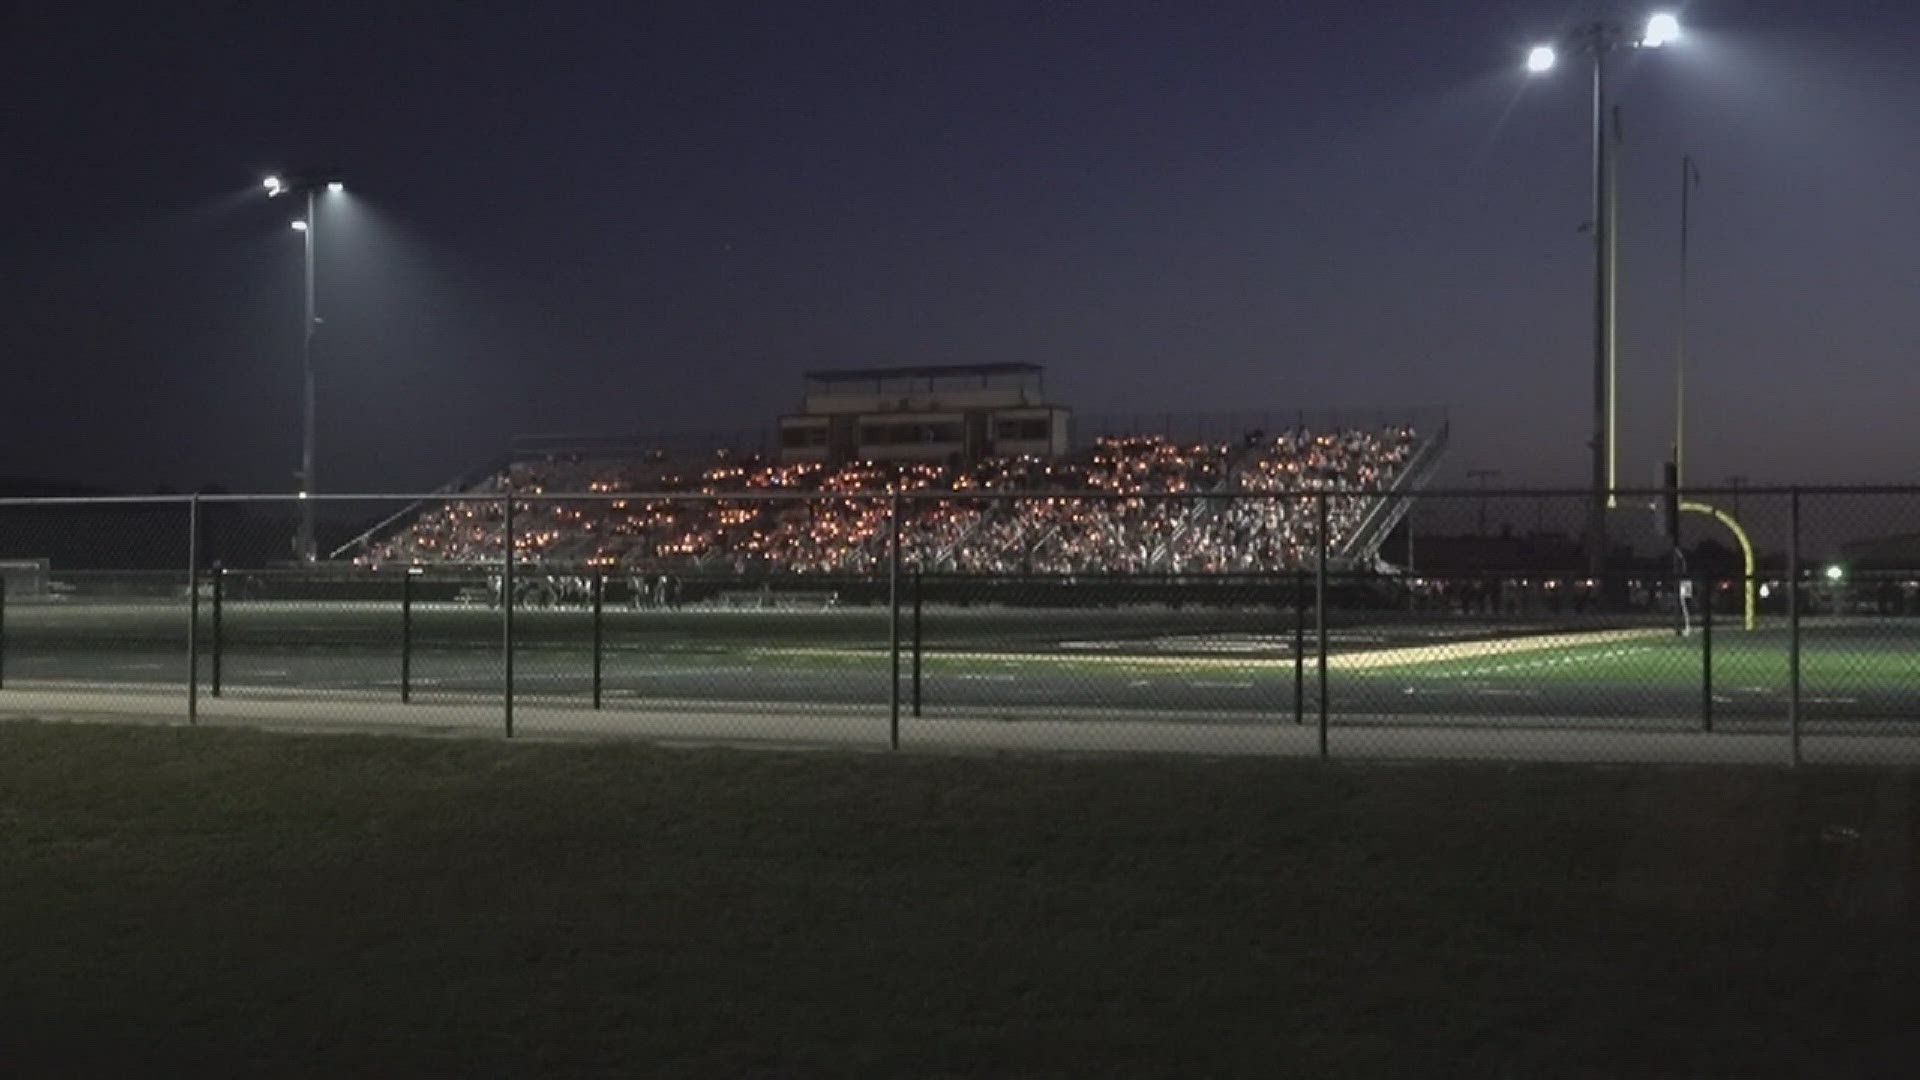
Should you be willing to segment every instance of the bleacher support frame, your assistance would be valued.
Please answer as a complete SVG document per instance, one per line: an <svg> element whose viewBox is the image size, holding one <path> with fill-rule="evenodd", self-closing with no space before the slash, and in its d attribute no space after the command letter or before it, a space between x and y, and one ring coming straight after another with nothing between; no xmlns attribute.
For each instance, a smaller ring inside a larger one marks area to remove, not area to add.
<svg viewBox="0 0 1920 1080"><path fill-rule="evenodd" d="M1332 559L1338 566L1347 567L1370 561L1386 538L1404 519L1413 504L1407 494L1425 488L1448 444L1449 428L1443 423L1430 437L1422 440L1407 465L1396 477L1391 487L1379 495L1361 523L1332 554Z"/></svg>

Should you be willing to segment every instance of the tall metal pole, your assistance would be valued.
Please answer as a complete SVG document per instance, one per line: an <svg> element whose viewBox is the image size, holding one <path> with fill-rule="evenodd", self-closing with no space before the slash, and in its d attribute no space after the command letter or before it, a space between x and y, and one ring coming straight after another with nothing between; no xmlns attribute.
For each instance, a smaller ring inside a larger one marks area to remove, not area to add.
<svg viewBox="0 0 1920 1080"><path fill-rule="evenodd" d="M189 616L187 628L188 691L187 714L189 723L197 723L198 701L199 610L198 569L200 558L200 497L196 494L189 498L188 578Z"/></svg>
<svg viewBox="0 0 1920 1080"><path fill-rule="evenodd" d="M1488 496L1485 494L1489 480L1503 475L1502 470L1482 468L1466 470L1468 478L1479 482L1481 493L1479 503L1477 525L1478 535L1485 536L1487 531Z"/></svg>
<svg viewBox="0 0 1920 1080"><path fill-rule="evenodd" d="M1801 756L1801 643L1799 602L1801 573L1799 544L1800 538L1800 492L1796 487L1790 494L1790 515L1788 544L1787 593L1789 643L1789 685L1788 704L1789 764L1798 766Z"/></svg>
<svg viewBox="0 0 1920 1080"><path fill-rule="evenodd" d="M1607 128L1606 66L1607 44L1597 36L1593 46L1592 115L1593 163L1593 229L1595 242L1592 473L1592 503L1589 509L1589 574L1597 580L1604 574L1607 548L1606 513L1610 495L1609 388L1613 354L1612 278L1614 261L1611 188L1612 164Z"/></svg>
<svg viewBox="0 0 1920 1080"><path fill-rule="evenodd" d="M416 568L406 567L401 576L401 644L400 699L402 703L409 703L411 698L413 633L412 629L413 583Z"/></svg>
<svg viewBox="0 0 1920 1080"><path fill-rule="evenodd" d="M1685 485L1685 393L1688 350L1690 234L1690 201L1692 188L1698 183L1698 171L1691 156L1686 155L1682 162L1681 208L1679 244L1679 309L1675 372L1675 408L1673 458L1679 483Z"/></svg>
<svg viewBox="0 0 1920 1080"><path fill-rule="evenodd" d="M1306 617L1306 575L1303 569L1296 571L1293 598L1295 613L1294 640L1294 717L1296 725L1305 725L1304 704L1305 635Z"/></svg>
<svg viewBox="0 0 1920 1080"><path fill-rule="evenodd" d="M1409 497L1408 502L1408 509L1403 519L1406 531L1406 569L1411 575L1415 570L1415 514L1419 500Z"/></svg>
<svg viewBox="0 0 1920 1080"><path fill-rule="evenodd" d="M514 502L510 482L504 500L503 528L504 546L501 599L503 615L502 627L503 694L505 737L512 738L514 734L515 673L514 668L515 646L514 613L515 570L514 529Z"/></svg>
<svg viewBox="0 0 1920 1080"><path fill-rule="evenodd" d="M1315 616L1318 653L1318 720L1317 743L1318 756L1323 759L1329 756L1328 644L1326 612L1329 537L1327 495L1323 489L1317 496L1318 547L1316 567L1315 602Z"/></svg>
<svg viewBox="0 0 1920 1080"><path fill-rule="evenodd" d="M605 584L605 574L597 570L592 580L591 603L592 654L591 661L591 696L592 708L598 711L602 706L603 646L603 615Z"/></svg>
<svg viewBox="0 0 1920 1080"><path fill-rule="evenodd" d="M307 185L306 192L307 205L304 252L303 415L303 435L300 485L301 499L297 557L304 562L314 562L316 555L313 498L318 488L315 464L316 382L314 360L315 337L318 327L315 286L315 252L317 240L316 193L312 185Z"/></svg>
<svg viewBox="0 0 1920 1080"><path fill-rule="evenodd" d="M216 560L210 578L212 586L212 637L210 683L210 695L218 699L222 695L224 642L223 609L225 568Z"/></svg>
<svg viewBox="0 0 1920 1080"><path fill-rule="evenodd" d="M900 743L900 716L901 618L899 584L901 556L900 523L901 502L897 489L891 496L889 519L889 560L888 581L890 676L890 712L889 743L891 748L898 750Z"/></svg>
<svg viewBox="0 0 1920 1080"><path fill-rule="evenodd" d="M917 717L922 716L923 668L923 609L922 572L917 567L913 574L912 659L912 716Z"/></svg>
<svg viewBox="0 0 1920 1080"><path fill-rule="evenodd" d="M1703 728L1710 733L1713 729L1713 617L1714 594L1717 588L1717 579L1710 574L1702 577L1701 590L1702 666L1702 710Z"/></svg>
<svg viewBox="0 0 1920 1080"><path fill-rule="evenodd" d="M1619 381L1617 317L1618 306L1619 234L1620 207L1619 194L1619 171L1623 134L1621 106L1614 104L1609 106L1608 115L1611 126L1607 133L1608 158L1607 181L1608 266L1607 287L1607 445L1608 449L1607 506L1610 511L1618 507L1619 467Z"/></svg>

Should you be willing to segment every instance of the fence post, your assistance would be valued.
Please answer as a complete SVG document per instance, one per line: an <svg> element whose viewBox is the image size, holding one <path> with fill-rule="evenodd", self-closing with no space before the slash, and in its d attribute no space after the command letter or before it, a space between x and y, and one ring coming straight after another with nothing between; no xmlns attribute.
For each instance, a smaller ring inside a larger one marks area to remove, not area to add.
<svg viewBox="0 0 1920 1080"><path fill-rule="evenodd" d="M1713 690L1713 607L1716 584L1712 575L1708 575L1703 579L1701 608L1702 650L1702 710L1703 730L1710 733L1713 729L1714 699Z"/></svg>
<svg viewBox="0 0 1920 1080"><path fill-rule="evenodd" d="M515 563L514 538L514 501L509 487L504 503L503 524L504 547L501 596L502 610L503 710L505 737L512 738L514 734L514 575Z"/></svg>
<svg viewBox="0 0 1920 1080"><path fill-rule="evenodd" d="M602 690L603 608L605 574L597 571L592 582L591 606L592 610L592 708L598 711L602 706Z"/></svg>
<svg viewBox="0 0 1920 1080"><path fill-rule="evenodd" d="M1797 487L1790 492L1790 523L1788 545L1789 698L1788 707L1789 765L1798 766L1801 758L1800 710L1801 698L1801 649L1799 604L1800 584L1800 491Z"/></svg>
<svg viewBox="0 0 1920 1080"><path fill-rule="evenodd" d="M1328 552L1329 542L1327 493L1322 489L1316 498L1318 529L1315 614L1318 658L1318 754L1323 760L1329 756L1328 646L1326 615L1326 600L1328 577Z"/></svg>
<svg viewBox="0 0 1920 1080"><path fill-rule="evenodd" d="M403 569L401 587L401 645L400 698L402 703L410 703L411 696L413 580L418 571L410 566Z"/></svg>
<svg viewBox="0 0 1920 1080"><path fill-rule="evenodd" d="M1297 569L1294 576L1293 604L1294 612L1294 718L1297 725L1305 725L1304 700L1305 685L1306 611L1306 575L1304 569Z"/></svg>
<svg viewBox="0 0 1920 1080"><path fill-rule="evenodd" d="M1403 519L1406 531L1406 564L1405 571L1410 585L1415 572L1415 514L1418 504L1417 500L1410 497L1406 500L1407 510ZM1409 586L1408 593L1408 614L1414 614L1417 603L1417 593Z"/></svg>
<svg viewBox="0 0 1920 1080"><path fill-rule="evenodd" d="M917 567L913 577L912 675L912 714L915 718L922 716L923 626L922 573Z"/></svg>
<svg viewBox="0 0 1920 1080"><path fill-rule="evenodd" d="M212 576L212 643L210 663L210 695L218 699L222 694L223 654L224 642L223 619L223 603L225 568L216 563Z"/></svg>
<svg viewBox="0 0 1920 1080"><path fill-rule="evenodd" d="M189 597L189 617L187 630L188 688L187 715L190 724L197 723L198 703L198 619L199 612L198 575L200 531L200 517L199 497L197 493L189 497L188 591Z"/></svg>
<svg viewBox="0 0 1920 1080"><path fill-rule="evenodd" d="M900 496L896 489L890 497L889 530L889 573L888 578L890 663L891 667L889 744L892 749L899 749L901 637L899 591L900 547Z"/></svg>

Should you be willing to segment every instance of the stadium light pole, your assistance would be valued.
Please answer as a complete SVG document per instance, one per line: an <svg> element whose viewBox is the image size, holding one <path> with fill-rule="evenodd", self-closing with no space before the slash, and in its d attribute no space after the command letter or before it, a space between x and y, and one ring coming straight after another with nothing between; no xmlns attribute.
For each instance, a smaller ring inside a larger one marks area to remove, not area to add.
<svg viewBox="0 0 1920 1080"><path fill-rule="evenodd" d="M303 378L303 413L301 463L298 475L300 504L298 532L294 543L295 557L309 564L316 560L313 501L310 496L317 493L316 452L316 380L314 360L314 345L320 322L316 306L315 257L318 229L318 196L323 191L336 195L343 190L343 182L326 172L292 177L272 174L263 179L263 185L270 198L282 195L305 195L306 217L294 221L291 227L302 233L304 242L304 299L302 360Z"/></svg>
<svg viewBox="0 0 1920 1080"><path fill-rule="evenodd" d="M1484 537L1487 533L1488 498L1486 494L1487 481L1503 476L1503 470L1487 468L1475 468L1467 470L1468 479L1478 481L1481 491L1478 518L1478 535Z"/></svg>
<svg viewBox="0 0 1920 1080"><path fill-rule="evenodd" d="M1597 580L1604 571L1607 553L1606 514L1615 494L1617 461L1613 425L1615 419L1617 242L1615 177L1612 144L1608 136L1607 66L1612 53L1644 48L1658 48L1677 41L1682 35L1677 17L1664 13L1653 15L1641 32L1631 32L1615 22L1600 21L1581 26L1559 45L1538 45L1527 54L1526 69L1535 76L1554 69L1561 49L1591 60L1593 173L1591 229L1595 240L1593 378L1592 492L1589 513L1589 573Z"/></svg>
<svg viewBox="0 0 1920 1080"><path fill-rule="evenodd" d="M1679 311L1675 367L1675 404L1673 460L1675 464L1677 485L1685 487L1685 389L1688 354L1689 287L1690 265L1690 206L1693 190L1700 182L1700 172L1691 155L1684 155L1682 162L1681 205L1679 243Z"/></svg>

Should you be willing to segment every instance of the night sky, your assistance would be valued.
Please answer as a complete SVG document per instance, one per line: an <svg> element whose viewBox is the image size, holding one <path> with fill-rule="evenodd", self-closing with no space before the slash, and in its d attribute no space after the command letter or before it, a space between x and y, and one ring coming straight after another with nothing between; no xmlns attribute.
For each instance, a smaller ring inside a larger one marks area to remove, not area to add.
<svg viewBox="0 0 1920 1080"><path fill-rule="evenodd" d="M1574 64L1530 81L1520 67L1527 45L1567 27L1587 5L1511 0L1382 0L1374 3L550 4L205 3L142 13L15 0L1 19L0 354L0 474L146 491L162 486L288 491L298 450L300 249L287 202L264 199L259 176L310 162L338 165L351 191L321 217L321 487L333 491L422 490L500 454L513 434L762 429L798 399L800 372L815 367L1025 361L1047 364L1055 396L1083 413L1442 404L1452 407L1454 445L1441 484L1492 466L1511 484L1582 484L1590 402L1587 82ZM1650 482L1670 432L1680 159L1693 153L1705 177L1695 204L1695 479L1914 482L1920 438L1920 5L1858 0L1720 0L1687 5L1688 44L1621 63L1623 477Z"/></svg>

